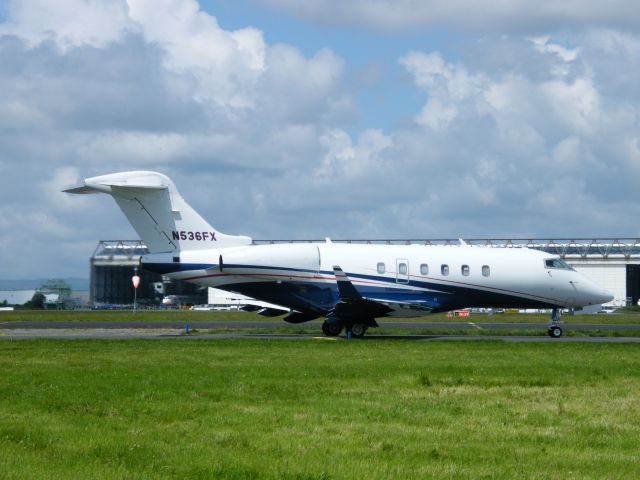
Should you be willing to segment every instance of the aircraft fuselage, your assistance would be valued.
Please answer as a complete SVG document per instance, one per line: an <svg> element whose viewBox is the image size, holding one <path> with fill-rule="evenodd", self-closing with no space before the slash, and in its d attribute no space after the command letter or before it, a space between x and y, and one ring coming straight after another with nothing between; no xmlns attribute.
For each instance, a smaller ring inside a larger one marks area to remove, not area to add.
<svg viewBox="0 0 640 480"><path fill-rule="evenodd" d="M311 311L323 316L334 307L339 297L333 266L340 266L362 297L391 305L391 310L385 316L417 316L468 307L517 308L569 308L605 302L610 298L608 293L549 254L524 248L501 248L458 246L387 245L325 243L294 243L235 247L184 252L178 258L168 254L154 254L143 256L142 263L145 268L183 280L232 291L300 311ZM550 260L555 260L555 266L545 264Z"/></svg>

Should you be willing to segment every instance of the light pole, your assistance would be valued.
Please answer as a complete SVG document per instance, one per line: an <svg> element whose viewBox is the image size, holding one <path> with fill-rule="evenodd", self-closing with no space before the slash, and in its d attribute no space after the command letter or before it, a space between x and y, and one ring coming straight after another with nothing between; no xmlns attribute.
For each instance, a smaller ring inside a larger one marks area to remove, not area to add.
<svg viewBox="0 0 640 480"><path fill-rule="evenodd" d="M134 289L134 299L133 310L133 314L135 314L136 308L137 294L137 290L140 282L140 278L137 274L137 268L135 268L134 271L134 276L132 277L132 281Z"/></svg>

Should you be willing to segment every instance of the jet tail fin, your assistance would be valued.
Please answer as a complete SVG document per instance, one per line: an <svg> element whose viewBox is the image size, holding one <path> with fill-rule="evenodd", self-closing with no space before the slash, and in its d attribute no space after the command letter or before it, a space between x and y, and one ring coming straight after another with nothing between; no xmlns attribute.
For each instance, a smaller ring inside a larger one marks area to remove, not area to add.
<svg viewBox="0 0 640 480"><path fill-rule="evenodd" d="M171 180L163 174L147 171L131 171L112 174L85 179L83 185L64 191L75 194L106 193L112 196L151 253L209 249L222 247L251 244L252 240L248 237L227 235L217 231L190 206L186 203Z"/></svg>

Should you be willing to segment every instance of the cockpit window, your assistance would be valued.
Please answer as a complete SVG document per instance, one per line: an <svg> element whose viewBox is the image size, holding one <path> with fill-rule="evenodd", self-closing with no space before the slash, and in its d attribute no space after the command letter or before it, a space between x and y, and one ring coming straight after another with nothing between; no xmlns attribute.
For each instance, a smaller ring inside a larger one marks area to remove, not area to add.
<svg viewBox="0 0 640 480"><path fill-rule="evenodd" d="M574 270L574 269L561 259L545 259L545 267L547 268L560 269L570 270Z"/></svg>

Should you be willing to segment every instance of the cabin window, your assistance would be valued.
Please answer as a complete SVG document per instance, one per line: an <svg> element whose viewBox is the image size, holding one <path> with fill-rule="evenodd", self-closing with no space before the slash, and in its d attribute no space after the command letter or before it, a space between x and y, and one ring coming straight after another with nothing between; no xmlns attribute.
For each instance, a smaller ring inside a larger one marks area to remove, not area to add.
<svg viewBox="0 0 640 480"><path fill-rule="evenodd" d="M490 267L487 265L483 265L482 268L482 275L486 277L489 277L490 275Z"/></svg>
<svg viewBox="0 0 640 480"><path fill-rule="evenodd" d="M442 264L441 267L441 272L443 276L448 276L449 274L449 266L446 264Z"/></svg>
<svg viewBox="0 0 640 480"><path fill-rule="evenodd" d="M461 268L461 272L463 276L469 276L470 272L470 269L468 265L462 265Z"/></svg>
<svg viewBox="0 0 640 480"><path fill-rule="evenodd" d="M377 272L380 274L384 274L386 270L385 265L386 264L382 262L378 262L380 263L377 263Z"/></svg>
<svg viewBox="0 0 640 480"><path fill-rule="evenodd" d="M398 270L399 274L406 275L408 272L408 268L406 263L399 263L398 266Z"/></svg>
<svg viewBox="0 0 640 480"><path fill-rule="evenodd" d="M420 267L420 271L422 275L428 275L429 271L428 264L421 264Z"/></svg>
<svg viewBox="0 0 640 480"><path fill-rule="evenodd" d="M567 264L567 263L560 259L546 259L545 262L545 267L547 268L560 269L573 270L573 268Z"/></svg>

